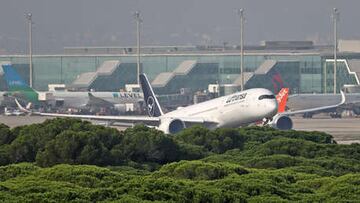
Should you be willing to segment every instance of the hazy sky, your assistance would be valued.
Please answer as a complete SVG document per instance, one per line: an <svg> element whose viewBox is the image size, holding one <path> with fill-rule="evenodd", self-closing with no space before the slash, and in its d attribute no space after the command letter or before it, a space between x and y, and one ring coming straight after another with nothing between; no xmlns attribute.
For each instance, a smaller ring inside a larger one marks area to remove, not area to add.
<svg viewBox="0 0 360 203"><path fill-rule="evenodd" d="M245 27L245 44L258 44L263 40L313 40L322 44L330 42L332 29L331 14L334 7L338 8L340 12L339 34L342 39L360 39L360 0L0 0L0 50L5 49L11 52L24 53L27 48L27 31L25 13L32 12L34 24L34 53L62 53L64 46L130 46L136 43L136 29L133 12L139 9L143 18L142 39L144 45L191 45L206 44L220 45L224 42L231 44L238 44L239 39L240 25L239 17L236 13L236 9L241 7L245 9L246 22Z"/></svg>

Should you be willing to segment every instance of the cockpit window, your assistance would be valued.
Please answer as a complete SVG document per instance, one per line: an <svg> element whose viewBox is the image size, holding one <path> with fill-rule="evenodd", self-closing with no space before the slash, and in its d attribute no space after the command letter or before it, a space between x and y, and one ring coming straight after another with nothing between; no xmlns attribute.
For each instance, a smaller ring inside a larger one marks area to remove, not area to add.
<svg viewBox="0 0 360 203"><path fill-rule="evenodd" d="M275 99L275 96L273 95L262 95L261 96L260 95L258 99L260 100L265 99Z"/></svg>

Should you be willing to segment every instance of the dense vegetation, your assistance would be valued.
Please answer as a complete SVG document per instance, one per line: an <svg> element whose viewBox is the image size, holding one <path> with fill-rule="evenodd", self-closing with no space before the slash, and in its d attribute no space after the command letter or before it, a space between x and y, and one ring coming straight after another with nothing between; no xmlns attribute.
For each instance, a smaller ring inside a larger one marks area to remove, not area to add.
<svg viewBox="0 0 360 203"><path fill-rule="evenodd" d="M159 131L142 126L138 126L120 132L115 129L92 125L88 122L72 119L52 119L43 123L9 129L6 125L0 124L0 197L0 201L17 202L45 202L74 201L78 202L103 201L137 202L141 201L220 202L273 202L306 201L321 202L360 201L360 144L337 145L328 134L317 132L279 131L269 128L252 127L237 129L218 129L211 131L199 126L192 127L174 135L165 135Z"/></svg>

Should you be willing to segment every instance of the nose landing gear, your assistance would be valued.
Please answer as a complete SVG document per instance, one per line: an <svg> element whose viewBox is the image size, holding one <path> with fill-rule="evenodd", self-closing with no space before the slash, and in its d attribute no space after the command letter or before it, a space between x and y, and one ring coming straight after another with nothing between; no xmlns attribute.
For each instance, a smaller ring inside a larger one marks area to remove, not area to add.
<svg viewBox="0 0 360 203"><path fill-rule="evenodd" d="M335 112L334 113L330 113L330 117L333 118L341 118L342 117L341 113Z"/></svg>
<svg viewBox="0 0 360 203"><path fill-rule="evenodd" d="M263 122L262 125L265 126L270 123L273 119L271 118L263 118Z"/></svg>

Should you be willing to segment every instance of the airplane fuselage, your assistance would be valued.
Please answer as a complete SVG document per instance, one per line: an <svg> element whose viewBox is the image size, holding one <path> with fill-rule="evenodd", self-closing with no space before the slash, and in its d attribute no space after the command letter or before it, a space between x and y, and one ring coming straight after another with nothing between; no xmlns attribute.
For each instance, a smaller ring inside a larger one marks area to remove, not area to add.
<svg viewBox="0 0 360 203"><path fill-rule="evenodd" d="M80 108L86 105L89 101L88 92L84 92L52 91L47 92L37 92L41 94L48 93L53 95L55 101L63 101L63 107L70 108ZM107 101L112 104L116 104L135 103L143 100L143 97L141 93L134 93L114 92L91 92L94 96ZM26 101L26 97L23 92L18 92L13 93L16 98ZM3 95L8 92L0 92L0 102L5 104L5 100Z"/></svg>
<svg viewBox="0 0 360 203"><path fill-rule="evenodd" d="M143 96L139 93L134 93L112 92L90 92L96 97L102 99L109 102L113 104L135 103L143 100ZM53 94L55 99L62 100L64 101L64 106L66 107L70 107L74 108L83 106L87 104L89 100L88 93L89 92L67 92L56 91L54 92L49 92Z"/></svg>
<svg viewBox="0 0 360 203"><path fill-rule="evenodd" d="M226 96L207 101L186 107L164 114L159 118L179 118L183 117L190 118L200 118L206 121L215 121L217 124L212 127L238 127L261 120L264 118L272 118L277 112L277 102L272 92L266 89L257 88L247 90ZM263 95L267 95L273 98L263 99L258 98Z"/></svg>

